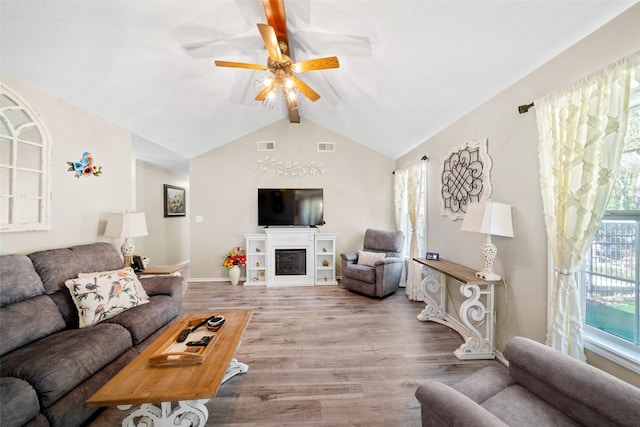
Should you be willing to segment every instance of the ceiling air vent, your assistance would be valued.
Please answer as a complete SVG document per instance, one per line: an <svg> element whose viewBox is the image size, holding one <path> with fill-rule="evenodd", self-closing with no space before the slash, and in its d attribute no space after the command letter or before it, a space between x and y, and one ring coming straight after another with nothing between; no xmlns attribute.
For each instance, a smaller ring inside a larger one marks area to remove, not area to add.
<svg viewBox="0 0 640 427"><path fill-rule="evenodd" d="M318 142L317 151L320 152L335 152L335 143L333 142Z"/></svg>
<svg viewBox="0 0 640 427"><path fill-rule="evenodd" d="M275 141L257 141L257 151L275 151Z"/></svg>

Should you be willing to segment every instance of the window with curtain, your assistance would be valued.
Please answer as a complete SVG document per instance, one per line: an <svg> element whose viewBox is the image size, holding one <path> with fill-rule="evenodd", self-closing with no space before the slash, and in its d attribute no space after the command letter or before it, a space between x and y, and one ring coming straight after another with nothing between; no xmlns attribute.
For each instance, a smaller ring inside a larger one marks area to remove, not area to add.
<svg viewBox="0 0 640 427"><path fill-rule="evenodd" d="M636 82L630 96L627 129L617 177L606 207L605 213L579 272L579 282L586 347L627 367L640 373L640 241L640 88Z"/></svg>
<svg viewBox="0 0 640 427"><path fill-rule="evenodd" d="M584 346L583 321L585 315L576 276L597 234L619 171L627 128L632 89L640 79L640 52L636 52L563 89L535 101L539 140L540 181L546 231L553 259L554 281L549 300L549 312L546 343L553 348L584 361Z"/></svg>
<svg viewBox="0 0 640 427"><path fill-rule="evenodd" d="M411 258L424 256L426 238L427 162L423 160L404 169L396 170L394 174L394 195L396 223L396 228L402 231L405 237L403 253L405 257L405 263L403 277L405 284L405 291L409 299L413 300L422 301L423 297L419 288L421 280L421 266L414 262Z"/></svg>

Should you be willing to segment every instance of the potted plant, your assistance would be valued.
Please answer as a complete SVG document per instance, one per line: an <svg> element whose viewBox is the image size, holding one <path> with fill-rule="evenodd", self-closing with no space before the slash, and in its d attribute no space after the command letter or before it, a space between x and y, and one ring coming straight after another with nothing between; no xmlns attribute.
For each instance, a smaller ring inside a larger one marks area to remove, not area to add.
<svg viewBox="0 0 640 427"><path fill-rule="evenodd" d="M240 265L246 265L246 254L244 250L240 247L236 247L231 249L224 258L223 266L229 269L229 274L232 285L237 285L239 281L240 275Z"/></svg>

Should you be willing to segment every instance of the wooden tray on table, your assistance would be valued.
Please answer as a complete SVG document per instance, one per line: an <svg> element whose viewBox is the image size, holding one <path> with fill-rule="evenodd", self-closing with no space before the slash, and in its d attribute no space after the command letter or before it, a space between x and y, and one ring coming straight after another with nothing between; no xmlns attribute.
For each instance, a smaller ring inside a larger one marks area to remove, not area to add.
<svg viewBox="0 0 640 427"><path fill-rule="evenodd" d="M179 343L176 341L181 331L187 328L192 328L204 319L197 320L184 321L182 326L175 335L170 336L160 349L150 357L148 362L149 366L176 366L197 364L201 364L214 347L220 336L220 332L225 325L224 324L214 330L208 329L206 325L201 326L195 331L190 333L184 342ZM197 341L206 336L211 336L211 339L206 346L187 346L188 341Z"/></svg>

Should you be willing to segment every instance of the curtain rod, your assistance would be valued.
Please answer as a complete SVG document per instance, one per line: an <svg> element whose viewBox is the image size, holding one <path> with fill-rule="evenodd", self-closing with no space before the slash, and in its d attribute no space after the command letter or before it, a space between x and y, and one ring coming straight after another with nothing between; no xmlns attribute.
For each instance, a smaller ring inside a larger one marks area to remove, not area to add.
<svg viewBox="0 0 640 427"><path fill-rule="evenodd" d="M423 161L428 161L430 160L428 156L427 155L423 155L420 160ZM392 174L395 174L395 171L393 171Z"/></svg>
<svg viewBox="0 0 640 427"><path fill-rule="evenodd" d="M527 104L518 106L518 110L519 114L523 114L528 112L529 110L530 109L534 107L534 102L529 103L531 104Z"/></svg>

